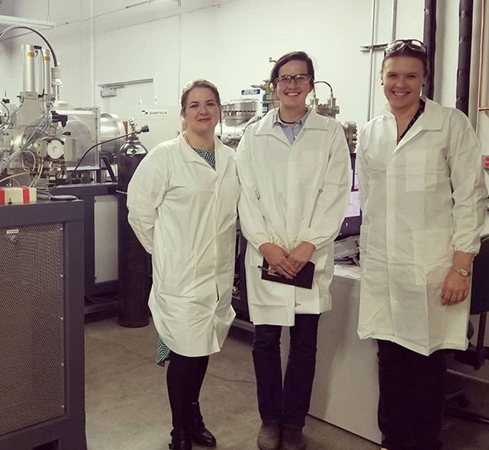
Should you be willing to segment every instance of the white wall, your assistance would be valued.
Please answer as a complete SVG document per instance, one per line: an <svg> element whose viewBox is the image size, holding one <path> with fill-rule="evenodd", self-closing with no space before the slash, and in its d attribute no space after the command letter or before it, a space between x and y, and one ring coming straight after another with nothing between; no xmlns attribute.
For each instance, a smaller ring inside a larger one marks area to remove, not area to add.
<svg viewBox="0 0 489 450"><path fill-rule="evenodd" d="M5 0L0 6L0 13L56 22L58 27L44 33L54 46L63 69L63 99L77 106L97 106L125 117L142 107L164 108L176 115L180 90L187 81L197 78L209 78L218 85L223 100L239 97L240 91L267 78L271 67L269 57L276 59L283 53L297 49L308 51L315 61L317 77L332 83L341 110L340 121L356 121L360 127L368 118L368 97L370 73L370 54L360 52L360 46L371 44L372 1L363 0L196 0L181 0L181 14L176 0L155 0L144 3L138 0L36 0L36 9L32 9L32 0ZM447 0L439 3L435 99L452 107L455 103L455 94L458 30L458 0ZM40 43L38 38L31 35L3 40L0 44L0 92L6 90L11 99L21 90L21 67L19 46L21 42ZM413 37L421 39L423 35L424 0L398 0L395 38ZM375 43L385 43L391 40L392 0L377 0ZM132 80L152 77L153 82L146 85L136 85L119 90L118 98L101 99L98 84ZM374 56L373 77L373 116L383 107L384 99L380 87L379 71L382 51ZM319 97L325 102L328 92L324 85L318 88ZM474 43L474 64L478 63L478 43ZM178 127L178 120L161 118L171 122L170 130ZM476 11L482 0L476 0Z"/></svg>

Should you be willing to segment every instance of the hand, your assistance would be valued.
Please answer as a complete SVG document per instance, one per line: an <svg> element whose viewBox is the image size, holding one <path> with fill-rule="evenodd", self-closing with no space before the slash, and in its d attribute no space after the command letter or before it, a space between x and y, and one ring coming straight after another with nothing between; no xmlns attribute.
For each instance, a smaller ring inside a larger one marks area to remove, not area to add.
<svg viewBox="0 0 489 450"><path fill-rule="evenodd" d="M314 245L309 242L303 241L289 254L288 259L296 270L298 272L305 266L308 261L310 261L312 255L316 248Z"/></svg>
<svg viewBox="0 0 489 450"><path fill-rule="evenodd" d="M442 304L447 306L452 305L459 303L463 301L468 297L470 286L470 276L465 277L454 271L450 270L445 279L442 289L441 294L442 300Z"/></svg>
<svg viewBox="0 0 489 450"><path fill-rule="evenodd" d="M293 279L297 274L298 271L295 269L291 262L287 260L288 255L286 251L278 245L270 243L264 243L259 247L259 251L263 254L269 265L269 268L276 270L280 274L284 276L289 279Z"/></svg>

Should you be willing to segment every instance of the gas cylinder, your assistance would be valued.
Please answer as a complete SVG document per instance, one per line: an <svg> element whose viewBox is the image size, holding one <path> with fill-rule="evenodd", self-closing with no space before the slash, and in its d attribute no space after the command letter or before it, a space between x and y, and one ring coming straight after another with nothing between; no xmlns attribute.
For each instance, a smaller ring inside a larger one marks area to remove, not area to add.
<svg viewBox="0 0 489 450"><path fill-rule="evenodd" d="M118 181L118 243L119 259L118 263L119 271L119 325L127 327L143 327L149 324L149 315L148 300L151 287L151 260L150 256L141 245L128 222L127 195L128 185L137 167L148 152L136 134L130 134L117 153ZM130 121L129 125L135 130L134 123Z"/></svg>

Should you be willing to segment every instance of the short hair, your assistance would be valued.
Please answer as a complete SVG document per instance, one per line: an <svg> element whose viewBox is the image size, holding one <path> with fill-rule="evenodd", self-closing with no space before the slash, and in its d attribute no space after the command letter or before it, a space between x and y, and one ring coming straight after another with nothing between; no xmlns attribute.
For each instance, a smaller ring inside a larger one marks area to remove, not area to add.
<svg viewBox="0 0 489 450"><path fill-rule="evenodd" d="M220 95L218 90L216 86L211 82L207 80L203 79L199 79L188 83L182 90L181 99L180 104L181 102L181 111L180 113L182 117L188 101L188 97L191 91L196 88L206 88L211 90L218 105L221 110L221 104Z"/></svg>
<svg viewBox="0 0 489 450"><path fill-rule="evenodd" d="M279 58L274 65L271 71L270 78L270 83L275 89L275 79L278 78L280 68L289 62L295 60L304 61L307 65L308 70L308 74L311 75L310 86L312 88L314 88L315 75L314 66L312 60L306 52L302 51L295 51L286 54Z"/></svg>

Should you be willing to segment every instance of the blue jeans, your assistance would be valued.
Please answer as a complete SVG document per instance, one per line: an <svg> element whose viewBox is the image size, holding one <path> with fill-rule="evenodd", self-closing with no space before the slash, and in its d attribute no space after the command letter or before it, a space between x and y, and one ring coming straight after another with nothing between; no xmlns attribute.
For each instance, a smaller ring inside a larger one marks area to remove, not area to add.
<svg viewBox="0 0 489 450"><path fill-rule="evenodd" d="M320 315L312 314L301 314L295 316L295 326L290 328L290 346L284 382L282 380L280 341L282 327L275 325L256 325L253 346L253 358L257 383L257 393L260 416L263 421L276 422L286 425L302 428L305 423L305 417L309 409L316 362L317 336L318 324Z"/></svg>

